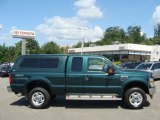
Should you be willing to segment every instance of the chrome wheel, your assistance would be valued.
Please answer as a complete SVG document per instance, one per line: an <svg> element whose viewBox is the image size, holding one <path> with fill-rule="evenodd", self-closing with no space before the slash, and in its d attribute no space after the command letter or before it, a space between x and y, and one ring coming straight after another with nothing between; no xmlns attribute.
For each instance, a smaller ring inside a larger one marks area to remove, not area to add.
<svg viewBox="0 0 160 120"><path fill-rule="evenodd" d="M141 93L137 92L134 92L130 94L129 99L130 104L134 106L135 107L137 107L142 104L143 100L143 97Z"/></svg>
<svg viewBox="0 0 160 120"><path fill-rule="evenodd" d="M39 92L35 92L34 94L33 92L32 98L32 102L35 106L39 106L43 104L45 100L45 98L43 94L44 93Z"/></svg>

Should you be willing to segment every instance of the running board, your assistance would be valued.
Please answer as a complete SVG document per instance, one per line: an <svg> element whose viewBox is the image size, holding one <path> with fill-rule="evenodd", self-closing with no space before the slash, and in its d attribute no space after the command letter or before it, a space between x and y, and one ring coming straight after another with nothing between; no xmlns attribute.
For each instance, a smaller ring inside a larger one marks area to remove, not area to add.
<svg viewBox="0 0 160 120"><path fill-rule="evenodd" d="M123 99L115 96L117 95L66 95L66 100L121 100Z"/></svg>

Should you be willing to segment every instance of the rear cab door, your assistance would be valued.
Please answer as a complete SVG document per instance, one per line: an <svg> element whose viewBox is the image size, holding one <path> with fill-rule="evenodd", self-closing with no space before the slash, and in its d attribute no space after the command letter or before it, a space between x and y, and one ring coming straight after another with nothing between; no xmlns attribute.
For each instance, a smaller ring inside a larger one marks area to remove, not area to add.
<svg viewBox="0 0 160 120"><path fill-rule="evenodd" d="M83 57L81 56L69 56L68 61L67 68L66 87L66 93L69 94L83 94L84 80L84 56Z"/></svg>

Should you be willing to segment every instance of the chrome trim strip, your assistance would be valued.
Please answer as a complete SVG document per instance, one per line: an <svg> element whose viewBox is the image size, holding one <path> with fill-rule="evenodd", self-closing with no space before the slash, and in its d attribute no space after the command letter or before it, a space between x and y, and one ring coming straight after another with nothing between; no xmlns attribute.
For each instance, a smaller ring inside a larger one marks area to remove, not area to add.
<svg viewBox="0 0 160 120"><path fill-rule="evenodd" d="M66 99L69 100L122 100L122 98L119 98L114 95L110 96L112 95L66 95Z"/></svg>

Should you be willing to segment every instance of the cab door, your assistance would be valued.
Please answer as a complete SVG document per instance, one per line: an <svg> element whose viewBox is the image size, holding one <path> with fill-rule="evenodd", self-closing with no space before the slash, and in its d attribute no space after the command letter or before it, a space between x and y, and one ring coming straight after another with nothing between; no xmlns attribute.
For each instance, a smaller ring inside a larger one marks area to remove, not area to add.
<svg viewBox="0 0 160 120"><path fill-rule="evenodd" d="M84 83L84 93L97 94L113 94L118 92L119 86L119 80L120 76L119 74L109 75L106 73L102 71L102 67L103 69L104 64L109 64L111 63L107 63L107 62L104 58L100 57L88 57L87 59L86 57L86 62L84 63L86 63L85 67L86 69Z"/></svg>
<svg viewBox="0 0 160 120"><path fill-rule="evenodd" d="M83 57L74 56L70 56L68 60L67 69L67 74L65 75L67 75L66 79L67 77L66 82L66 90L67 94L72 94L83 93L83 87L84 83L83 85L84 75L83 71L84 67L84 62Z"/></svg>

